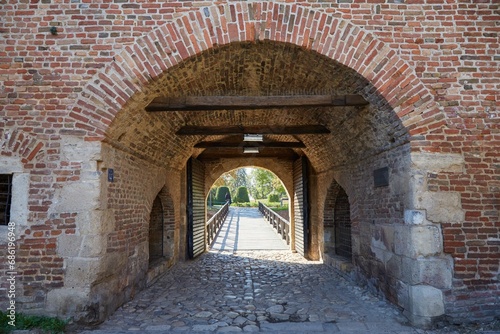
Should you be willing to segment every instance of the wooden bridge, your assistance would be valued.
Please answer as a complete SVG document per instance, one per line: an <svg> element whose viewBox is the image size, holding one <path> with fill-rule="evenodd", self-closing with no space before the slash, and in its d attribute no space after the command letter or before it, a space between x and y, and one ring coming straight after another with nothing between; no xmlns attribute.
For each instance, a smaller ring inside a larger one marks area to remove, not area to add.
<svg viewBox="0 0 500 334"><path fill-rule="evenodd" d="M225 220L212 242L208 241L211 246L211 251L220 252L230 252L254 250L289 250L290 246L286 243L290 240L289 233L289 223L266 207L262 205L259 209L255 208L250 208L230 207L227 211ZM213 230L213 226L216 221L220 221L219 214L224 215L224 206L218 213L207 222L207 230Z"/></svg>

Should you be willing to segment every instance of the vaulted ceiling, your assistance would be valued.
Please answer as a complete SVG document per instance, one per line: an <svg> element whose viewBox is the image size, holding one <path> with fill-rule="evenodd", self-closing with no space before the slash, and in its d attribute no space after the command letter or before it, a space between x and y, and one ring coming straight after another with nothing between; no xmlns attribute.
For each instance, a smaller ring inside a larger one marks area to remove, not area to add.
<svg viewBox="0 0 500 334"><path fill-rule="evenodd" d="M158 164L181 168L190 155L205 159L213 159L221 157L248 157L243 151L243 146L254 145L243 142L243 132L201 132L197 134L182 134L180 130L195 127L207 129L251 128L256 133L261 129L272 129L264 134L264 145L254 157L272 157L293 159L305 153L317 171L351 163L368 155L372 155L408 140L406 130L392 110L369 83L354 71L317 53L293 45L270 42L250 43L236 43L212 49L189 59L170 69L151 83L120 112L111 127L107 141L115 146ZM162 111L145 111L162 98L185 102L187 97L195 101L219 97L227 99L215 106L199 107L171 106ZM296 103L301 97L340 96L354 95L362 98L366 103L337 105ZM235 107L227 106L239 97L254 97L251 107L239 105ZM308 133L299 130L310 126L324 127L328 133ZM291 96L290 101L281 105L263 102L278 98L283 100L283 96ZM271 131L283 127L295 127L295 132Z"/></svg>

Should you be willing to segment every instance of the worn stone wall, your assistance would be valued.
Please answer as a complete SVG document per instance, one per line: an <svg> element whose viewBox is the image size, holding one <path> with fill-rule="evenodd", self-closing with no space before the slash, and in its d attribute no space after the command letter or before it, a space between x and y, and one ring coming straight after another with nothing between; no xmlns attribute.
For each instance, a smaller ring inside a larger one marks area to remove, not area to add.
<svg viewBox="0 0 500 334"><path fill-rule="evenodd" d="M451 203L445 202L438 205L421 207L418 203L423 196L434 196L422 188L417 193L418 202L414 203L417 186L411 176L412 165L409 144L344 169L321 175L319 184L328 184L327 180L335 178L340 185L334 181L330 187L323 186L318 189L322 195L319 199L324 201L324 234L334 234L331 211L335 204L334 200L340 186L344 188L348 194L351 210L353 252L352 261L356 268L357 279L401 307L414 324L429 326L434 319L440 319L445 313L445 293L452 289L453 262L451 256L447 255L443 248L443 236L441 223L445 218L432 222L426 219L436 211L450 210ZM375 187L373 171L384 167L389 167L389 182L387 186ZM332 243L325 240L323 250L327 256Z"/></svg>
<svg viewBox="0 0 500 334"><path fill-rule="evenodd" d="M362 238L385 234L386 224L402 226L397 234L437 258L438 266L447 267L453 261L451 284L433 291L423 276L429 263L416 259L415 249L397 248L415 269L414 288L408 288L408 299L444 298L444 313L458 321L498 317L499 225L499 72L498 5L495 1L438 3L424 1L371 3L363 0L307 2L214 2L159 1L81 2L72 0L32 2L8 0L0 3L0 144L2 173L14 173L16 197L13 219L17 219L19 288L18 300L26 310L47 310L60 313L85 312L76 308L106 291L89 287L99 276L77 276L82 268L95 267L116 256L124 267L137 271L132 281L143 275L138 262L146 247L142 220L160 187L152 191L163 170L173 167L171 191L175 205L183 213L181 170L199 138L179 138L173 134L183 124L230 124L234 122L254 123L267 118L283 123L303 124L310 118L326 124L338 135L299 138L307 144L306 152L316 171L327 173L350 165L365 166L355 172L368 180L376 157L408 141L411 153L405 172L407 192L404 201L383 197L378 207L366 197L362 205L353 205L351 216ZM250 116L213 113L208 116L186 115L182 116L148 115L142 110L153 97L166 92L197 94L309 91L304 82L312 83L313 92L329 87L342 92L348 82L371 103L367 109L342 109L339 114L300 110L274 118L271 110ZM357 263L385 291L380 262L372 259L370 242ZM116 147L117 179L130 176L123 189L107 183L103 170L113 155L107 143ZM271 67L272 61L291 53L299 58L292 65ZM243 54L246 47L256 64L265 60L261 77L250 59L230 54ZM132 294L134 283L127 283L114 275L112 283ZM412 314L425 317L431 310L414 304ZM126 187L145 196L143 201L126 196ZM340 173L336 178L352 199L352 192ZM217 86L203 79L211 66ZM418 235L426 235L434 239L427 250ZM246 84L236 79L251 67L255 76L245 75ZM183 243L175 238L176 250L183 254ZM148 191L137 175L148 178ZM125 239L132 228L142 232ZM396 297L393 286L386 291L392 299ZM327 80L323 74L337 74L336 79ZM6 271L5 263L0 263L0 275ZM321 222L320 208L313 218ZM118 212L125 203L133 208ZM57 35L50 34L50 27L56 27ZM176 222L182 222L182 215L176 213ZM360 187L366 180L353 180ZM313 227L319 236L323 227ZM386 251L378 243L373 249ZM3 243L0 256L6 258ZM314 76L305 82L307 72ZM313 242L319 250L319 238Z"/></svg>
<svg viewBox="0 0 500 334"><path fill-rule="evenodd" d="M131 298L153 278L162 272L158 270L148 275L148 244L150 215L154 200L157 196L167 204L165 231L165 243L163 253L167 264L158 263L164 270L175 261L176 252L173 248L179 244L179 225L180 213L172 212L173 208L172 201L180 202L180 196L169 196L171 186L178 187L179 171L170 171L153 165L109 146L104 146L98 164L98 168L101 179L100 201L91 208L97 216L81 217L75 230L76 238L84 238L81 243L87 253L75 251L75 238L62 238L57 242L58 251L66 265L64 287L60 289L49 291L47 295L47 304L51 313L63 316L71 315L78 321L86 323L100 322L124 302ZM112 168L114 177L110 182L107 171ZM76 195L71 197L76 201L82 198Z"/></svg>

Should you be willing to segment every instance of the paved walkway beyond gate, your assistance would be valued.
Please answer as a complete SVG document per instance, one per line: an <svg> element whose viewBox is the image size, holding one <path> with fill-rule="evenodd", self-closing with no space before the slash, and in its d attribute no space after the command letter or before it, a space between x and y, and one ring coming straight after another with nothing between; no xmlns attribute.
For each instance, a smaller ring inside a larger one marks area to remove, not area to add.
<svg viewBox="0 0 500 334"><path fill-rule="evenodd" d="M225 222L218 234L212 246L212 251L227 252L265 250L289 250L289 247L283 239L278 235L270 224L263 218L261 213L255 208L247 208L231 207Z"/></svg>
<svg viewBox="0 0 500 334"><path fill-rule="evenodd" d="M133 300L119 308L109 319L94 330L78 331L83 334L121 334L140 333L151 334L184 333L233 333L244 332L300 334L319 333L368 333L372 334L401 333L448 333L448 330L432 331L419 330L407 325L406 318L392 305L378 298L335 273L333 269L316 261L308 261L296 253L292 253L272 229L266 230L268 224L259 220L258 210L233 208L226 221L227 225L221 231L212 251L204 254L192 261L178 263L161 277L150 287L138 293Z"/></svg>

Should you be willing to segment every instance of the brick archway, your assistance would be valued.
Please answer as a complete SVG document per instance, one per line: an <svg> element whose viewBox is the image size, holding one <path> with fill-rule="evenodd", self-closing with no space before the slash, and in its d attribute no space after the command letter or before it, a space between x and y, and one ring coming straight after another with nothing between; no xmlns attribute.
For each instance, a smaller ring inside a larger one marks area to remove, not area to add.
<svg viewBox="0 0 500 334"><path fill-rule="evenodd" d="M0 132L0 155L5 156L10 156L14 155L18 156L22 163L25 164L30 162L39 154L44 154L44 142L35 136L27 135L21 131L15 129L12 131L3 128Z"/></svg>
<svg viewBox="0 0 500 334"><path fill-rule="evenodd" d="M208 193L214 182L223 174L232 170L244 167L254 167L268 170L276 175L280 179L289 195L293 193L293 181L292 172L293 168L292 164L278 161L271 159L262 160L258 159L227 159L223 161L208 162L205 166L206 170L205 179L205 193L208 197Z"/></svg>
<svg viewBox="0 0 500 334"><path fill-rule="evenodd" d="M160 90L155 84L168 74L182 75L182 71L174 73L183 64L197 60L197 55L224 50L226 55L231 46L244 42L253 46L258 42L270 41L283 47L292 46L304 53L318 55L343 66L367 80L379 101L373 101L374 109L389 110L386 114L397 119L405 127L398 133L423 134L432 127L428 123L436 122L432 128L440 126L442 121L432 117L438 110L430 94L410 66L384 43L362 29L345 20L298 5L281 5L265 2L251 3L240 3L205 7L185 15L153 31L136 42L133 46L129 46L110 64L90 81L70 114L76 121L75 126L85 131L84 138L88 141L104 141L128 153L126 145L120 146L119 139L127 134L116 129L127 127L116 120L125 115L148 129L148 125L161 123L155 115L148 114L148 121L141 117L140 112ZM393 171L405 170L405 175L409 173L411 150L407 142L394 145L395 150L384 159L374 153L369 164L365 158L357 177L367 183L358 182L358 187L364 187L371 179L372 169L383 167L392 159ZM186 160L194 151L194 140L181 140L172 135L177 125L182 125L183 119L176 119L160 136L180 149L174 154L178 164L169 167L181 169ZM317 223L322 214L318 208L313 208L311 216L316 221L311 226L312 234L311 253L320 249L321 226ZM353 134L353 139L367 129L382 138L381 134L374 129L382 123L374 116ZM395 214L380 213L380 220L390 219L403 224L403 213L399 208L405 207L399 198ZM147 136L145 131L135 131L141 136L133 138L152 146L159 137ZM389 232L403 235L402 239L409 239L414 229L400 229L399 225ZM158 167L158 161L173 160L173 153L155 155L152 164ZM420 245L417 241L414 247L400 256L409 258L420 252ZM307 147L320 148L326 145L320 138L307 143ZM437 302L443 303L441 292L429 286L430 293L435 293ZM362 191L364 206L371 206L367 193ZM439 228L432 226L429 233L433 237L439 234ZM325 150L314 154L318 156L333 155ZM439 252L442 248L441 241L437 236L436 248ZM346 156L356 149L363 151L358 147L345 150ZM364 249L363 253L371 260L370 249ZM395 143L396 139L391 136L382 140ZM205 119L200 117L193 123L204 124ZM133 157L143 158L140 148ZM414 307L409 301L404 300L404 307ZM320 195L321 180L314 195ZM137 141L128 139L128 145L136 145ZM305 118L302 114L296 117L303 123ZM379 240L373 240L374 248L379 245ZM414 145L425 145L425 142L414 142ZM433 252L426 250L425 255L432 256ZM371 267L365 266L365 271L371 273ZM368 230L364 237L372 238ZM410 294L407 287L402 293ZM321 172L328 172L327 165Z"/></svg>
<svg viewBox="0 0 500 334"><path fill-rule="evenodd" d="M191 12L156 29L137 41L133 46L129 46L110 64L91 80L73 107L70 115L75 121L75 127L84 130L86 141L103 140L116 115L136 93L143 91L145 87L168 69L201 52L215 47L235 42L248 42L268 40L294 44L308 50L314 51L354 70L369 81L393 109L411 134L426 132L430 123L439 122L431 117L437 112L437 105L432 101L432 97L410 66L385 44L366 31L346 20L322 13L301 5L287 5L268 2L257 2L252 4L244 3L218 5L203 7L197 12Z"/></svg>

